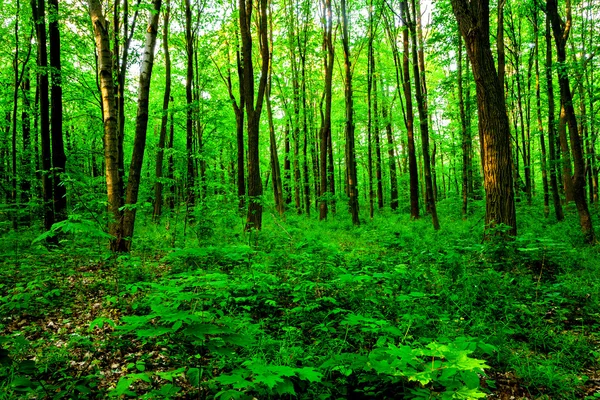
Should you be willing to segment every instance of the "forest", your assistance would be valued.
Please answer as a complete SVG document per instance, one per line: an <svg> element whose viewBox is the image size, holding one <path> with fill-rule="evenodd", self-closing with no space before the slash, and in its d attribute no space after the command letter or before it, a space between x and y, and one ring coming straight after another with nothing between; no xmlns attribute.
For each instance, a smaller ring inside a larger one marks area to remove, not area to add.
<svg viewBox="0 0 600 400"><path fill-rule="evenodd" d="M600 1L589 0L1 0L0 5L0 389L0 399L93 399L116 398L169 399L600 399L600 249L595 229L600 218L598 137L600 133Z"/></svg>

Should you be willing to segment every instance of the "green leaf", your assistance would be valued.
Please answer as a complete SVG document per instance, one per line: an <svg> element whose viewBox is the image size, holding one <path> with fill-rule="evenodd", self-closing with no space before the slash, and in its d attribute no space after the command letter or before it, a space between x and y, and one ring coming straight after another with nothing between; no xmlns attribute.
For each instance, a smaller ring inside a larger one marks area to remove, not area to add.
<svg viewBox="0 0 600 400"><path fill-rule="evenodd" d="M276 385L274 389L273 390L275 394L282 395L287 394L294 395L296 394L293 383L288 379L286 379L286 380Z"/></svg>
<svg viewBox="0 0 600 400"><path fill-rule="evenodd" d="M307 380L312 383L321 382L323 377L323 375L314 368L310 367L304 367L302 368L296 369L298 376L301 380Z"/></svg>
<svg viewBox="0 0 600 400"><path fill-rule="evenodd" d="M19 365L19 372L28 375L33 374L37 371L36 369L36 365L35 361L29 360L24 360L26 361L22 361Z"/></svg>
<svg viewBox="0 0 600 400"><path fill-rule="evenodd" d="M200 378L200 370L197 368L189 368L186 374L187 378L189 382L192 386L197 387L199 386Z"/></svg>

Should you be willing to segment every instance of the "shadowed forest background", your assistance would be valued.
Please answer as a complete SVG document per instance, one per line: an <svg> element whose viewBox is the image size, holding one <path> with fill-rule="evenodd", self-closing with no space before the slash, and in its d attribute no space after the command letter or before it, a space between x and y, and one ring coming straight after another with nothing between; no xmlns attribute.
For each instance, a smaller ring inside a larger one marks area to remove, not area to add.
<svg viewBox="0 0 600 400"><path fill-rule="evenodd" d="M249 0L227 1L201 0L8 0L0 8L0 235L0 398L140 398L293 399L466 399L489 398L591 399L600 397L600 260L594 226L598 221L599 130L600 3L586 0L438 0Z"/></svg>

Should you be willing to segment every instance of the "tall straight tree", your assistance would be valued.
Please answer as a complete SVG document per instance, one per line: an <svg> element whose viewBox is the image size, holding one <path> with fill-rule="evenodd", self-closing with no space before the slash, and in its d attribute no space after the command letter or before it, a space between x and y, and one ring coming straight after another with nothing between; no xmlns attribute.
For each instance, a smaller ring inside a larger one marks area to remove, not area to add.
<svg viewBox="0 0 600 400"><path fill-rule="evenodd" d="M595 243L595 236L591 218L586 200L585 189L585 166L583 158L583 153L573 102L569 78L566 68L566 46L572 25L572 15L570 2L567 2L566 16L566 22L563 22L559 16L557 0L548 0L546 12L550 21L557 51L557 62L559 66L558 77L561 99L561 105L564 111L566 121L568 128L574 167L573 188L573 196L578 212L581 227L586 243Z"/></svg>
<svg viewBox="0 0 600 400"><path fill-rule="evenodd" d="M123 236L122 231L122 215L120 209L122 205L122 199L119 186L119 167L118 152L119 148L117 103L115 95L116 90L113 78L113 62L110 45L109 34L109 25L103 14L100 0L88 0L89 12L93 26L98 58L98 71L102 102L104 133L103 137L104 149L105 181L106 179L109 212L112 218L109 222L109 234L113 236L110 245L111 250L115 251L119 249L119 245Z"/></svg>
<svg viewBox="0 0 600 400"><path fill-rule="evenodd" d="M161 125L159 136L159 140L156 160L155 173L156 181L154 187L154 218L156 219L161 216L162 211L163 195L163 184L162 180L163 174L164 150L167 133L169 110L169 104L171 96L171 60L169 48L169 31L171 4L170 0L167 0L163 16L163 26L162 31L163 35L162 42L165 60L165 86L163 98Z"/></svg>
<svg viewBox="0 0 600 400"><path fill-rule="evenodd" d="M419 123L421 135L423 163L423 167L425 182L426 194L425 198L426 202L426 211L431 214L433 226L436 231L440 229L439 221L436 208L429 150L429 120L426 101L426 97L424 91L425 87L424 60L420 63L423 65L423 74L419 69L419 63L417 51L417 45L416 22L410 15L406 2L404 2L405 12L412 39L412 51L413 73L415 81L415 95L419 116ZM413 10L416 15L417 9L413 0Z"/></svg>
<svg viewBox="0 0 600 400"><path fill-rule="evenodd" d="M48 99L49 93L49 81L47 72L48 68L47 41L45 17L45 0L31 0L31 4L33 17L36 28L37 46L38 77L40 128L42 163L42 177L44 220L44 228L49 231L55 220L54 210L52 202L53 198L52 193L52 183L50 172L52 167L51 152L50 126L49 103Z"/></svg>
<svg viewBox="0 0 600 400"><path fill-rule="evenodd" d="M559 191L557 173L558 153L556 147L556 136L555 113L554 94L552 72L552 41L549 17L546 14L545 23L545 45L546 43L545 74L548 100L548 132L549 150L550 154L549 158L550 180L554 209L557 221L564 221L564 213L562 207Z"/></svg>
<svg viewBox="0 0 600 400"><path fill-rule="evenodd" d="M186 142L187 166L186 181L185 185L186 189L186 204L194 205L195 193L194 187L195 181L195 173L193 151L193 124L194 106L192 88L194 80L194 51L192 29L192 17L191 4L190 0L185 0L185 32L186 54L186 79L185 83L186 99Z"/></svg>
<svg viewBox="0 0 600 400"><path fill-rule="evenodd" d="M346 163L348 192L349 200L349 210L352 218L352 222L355 226L360 224L359 213L357 170L355 151L355 136L353 96L352 77L352 69L350 57L349 37L348 14L346 0L341 0L342 37L342 41L344 56L344 68L345 74L344 89L346 106L345 112Z"/></svg>
<svg viewBox="0 0 600 400"><path fill-rule="evenodd" d="M154 61L154 53L158 28L158 24L161 5L162 0L152 0L152 8L149 12L149 18L140 70L135 134L133 146L133 151L129 169L127 189L126 190L126 206L122 220L123 228L123 237L118 246L117 251L130 252L137 208L137 203L144 155L146 142L148 119L149 98L151 78Z"/></svg>
<svg viewBox="0 0 600 400"><path fill-rule="evenodd" d="M457 84L458 88L459 111L461 124L462 160L462 215L463 219L467 218L469 195L469 172L472 168L471 148L472 143L467 124L467 119L465 111L465 106L463 86L463 40L459 33L458 40L458 46L457 69L458 80Z"/></svg>
<svg viewBox="0 0 600 400"><path fill-rule="evenodd" d="M66 186L62 184L61 178L60 174L66 171L66 157L64 148L63 131L63 112L62 89L61 48L61 43L58 16L58 0L48 0L49 8L49 45L50 55L51 87L51 127L52 149L53 181L53 198L55 217L55 221L64 221L67 217L67 207Z"/></svg>
<svg viewBox="0 0 600 400"><path fill-rule="evenodd" d="M451 0L453 11L466 44L467 53L471 61L474 78L476 85L480 136L483 140L484 153L483 158L484 184L486 195L486 210L485 219L486 235L489 228L493 228L500 224L507 225L508 229L499 231L513 236L517 234L516 218L511 161L510 138L509 124L502 88L499 80L490 46L489 0Z"/></svg>
<svg viewBox="0 0 600 400"><path fill-rule="evenodd" d="M334 179L328 173L328 149L331 142L331 122L332 100L332 84L334 61L335 56L332 31L333 29L333 17L331 0L323 0L323 53L324 75L324 90L321 105L321 126L319 135L320 153L319 157L320 185L319 219L323 220L327 218L328 208L326 193L328 192L328 179Z"/></svg>
<svg viewBox="0 0 600 400"><path fill-rule="evenodd" d="M263 191L260 173L259 142L260 119L266 91L270 58L269 47L267 13L267 0L259 0L258 15L258 33L262 65L260 73L259 84L255 103L255 80L252 53L252 33L251 29L252 23L253 0L239 0L239 10L240 32L242 47L242 59L243 65L245 106L247 121L248 147L248 188L249 202L245 230L255 229L260 230L262 226L262 207L261 198Z"/></svg>

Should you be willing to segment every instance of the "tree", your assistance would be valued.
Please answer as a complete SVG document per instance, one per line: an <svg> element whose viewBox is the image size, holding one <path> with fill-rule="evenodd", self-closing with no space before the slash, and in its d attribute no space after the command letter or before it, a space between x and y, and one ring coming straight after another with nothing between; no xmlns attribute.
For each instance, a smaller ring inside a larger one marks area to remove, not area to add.
<svg viewBox="0 0 600 400"><path fill-rule="evenodd" d="M113 251L118 250L123 236L122 225L122 215L120 209L122 205L119 183L119 167L118 154L119 150L118 125L118 117L115 93L115 85L113 79L113 61L111 53L109 37L109 26L104 16L99 0L88 0L89 12L93 26L98 58L98 71L102 101L104 133L103 138L104 152L105 178L107 187L108 207L112 218L109 222L109 234L113 236L110 246Z"/></svg>
<svg viewBox="0 0 600 400"><path fill-rule="evenodd" d="M344 55L344 62L345 80L344 84L345 102L346 106L345 111L345 129L346 151L346 161L347 179L349 202L349 210L352 218L352 222L355 226L360 224L359 215L357 169L355 152L354 117L352 77L352 68L350 58L348 16L346 0L341 0L342 37L342 43Z"/></svg>
<svg viewBox="0 0 600 400"><path fill-rule="evenodd" d="M495 66L490 46L489 7L489 0L451 0L453 11L466 44L467 52L471 62L474 78L476 85L480 136L483 140L484 153L483 158L484 184L486 195L486 208L485 221L486 231L500 224L507 225L509 229L497 231L513 236L517 234L515 208L511 162L510 139L509 125L503 93Z"/></svg>
<svg viewBox="0 0 600 400"><path fill-rule="evenodd" d="M47 72L48 66L47 57L47 41L45 17L45 0L31 0L31 4L34 22L36 28L37 46L38 82L39 98L40 130L42 162L42 180L43 196L44 218L44 227L46 231L50 230L55 221L54 209L52 202L53 198L52 191L53 187L50 172L52 167L51 150L50 124L49 103L48 99L49 93L49 80Z"/></svg>
<svg viewBox="0 0 600 400"><path fill-rule="evenodd" d="M156 219L161 216L162 211L163 195L162 196L163 186L162 178L163 176L163 170L164 150L166 138L169 112L169 104L171 97L171 61L169 47L169 29L171 5L170 0L167 0L165 9L163 15L163 36L162 41L165 60L165 88L163 98L161 125L160 129L155 171L156 181L154 187L154 218Z"/></svg>
<svg viewBox="0 0 600 400"><path fill-rule="evenodd" d="M240 32L242 47L242 59L243 63L245 107L247 124L248 146L248 188L249 202L245 230L247 231L253 229L260 230L262 226L262 208L261 197L263 192L260 174L259 142L260 118L266 91L270 58L268 37L267 6L267 0L259 0L258 19L258 32L262 65L260 73L259 84L255 103L254 70L252 55L252 35L251 31L253 4L253 0L239 0L239 10Z"/></svg>
<svg viewBox="0 0 600 400"><path fill-rule="evenodd" d="M328 210L327 198L326 194L328 191L328 180L333 180L333 176L328 174L328 161L329 147L331 143L331 122L332 100L332 85L334 61L335 53L334 48L332 31L333 27L333 17L331 0L323 0L323 53L324 75L324 87L323 96L321 102L321 125L319 137L320 149L319 163L320 181L319 219L323 220L327 218Z"/></svg>
<svg viewBox="0 0 600 400"><path fill-rule="evenodd" d="M67 217L67 205L66 188L62 183L60 174L66 171L66 157L64 148L63 131L63 111L62 90L61 53L61 43L59 26L58 21L58 0L47 0L50 7L49 14L49 39L50 61L51 80L52 84L51 89L51 129L52 147L53 183L53 198L55 217L56 222L64 221Z"/></svg>
<svg viewBox="0 0 600 400"><path fill-rule="evenodd" d="M578 130L577 122L573 105L573 100L568 73L566 69L566 44L568 40L572 24L571 3L567 3L566 15L567 21L563 23L558 13L558 9L557 0L548 0L546 8L547 16L550 21L557 52L557 59L558 67L557 71L561 100L561 104L568 128L574 168L573 187L573 197L578 211L581 228L587 243L593 243L596 241L590 214L585 196L585 167L583 157L583 152Z"/></svg>

